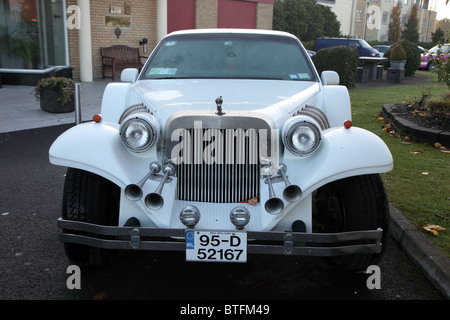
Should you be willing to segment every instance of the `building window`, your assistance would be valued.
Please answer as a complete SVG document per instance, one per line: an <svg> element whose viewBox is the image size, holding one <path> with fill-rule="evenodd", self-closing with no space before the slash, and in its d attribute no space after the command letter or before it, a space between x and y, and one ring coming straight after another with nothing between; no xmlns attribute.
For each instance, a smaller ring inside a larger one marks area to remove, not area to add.
<svg viewBox="0 0 450 320"><path fill-rule="evenodd" d="M362 10L356 10L356 14L355 21L357 22L361 22L362 20Z"/></svg>
<svg viewBox="0 0 450 320"><path fill-rule="evenodd" d="M34 0L0 0L0 40L0 68L19 69L42 69L52 66L57 66L66 65L66 42L65 21L66 15L64 6L65 0L40 1Z"/></svg>
<svg viewBox="0 0 450 320"><path fill-rule="evenodd" d="M382 20L382 24L385 25L387 25L388 24L389 12L383 12Z"/></svg>
<svg viewBox="0 0 450 320"><path fill-rule="evenodd" d="M428 20L424 19L422 21L422 26L423 28L426 27L427 21Z"/></svg>

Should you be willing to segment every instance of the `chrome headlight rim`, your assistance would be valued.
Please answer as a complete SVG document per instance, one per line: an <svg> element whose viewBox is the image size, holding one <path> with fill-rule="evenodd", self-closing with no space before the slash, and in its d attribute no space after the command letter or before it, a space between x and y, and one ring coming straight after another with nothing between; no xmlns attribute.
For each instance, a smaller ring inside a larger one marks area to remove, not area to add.
<svg viewBox="0 0 450 320"><path fill-rule="evenodd" d="M159 126L157 122L151 114L145 113L136 113L124 119L120 126L120 131L119 131L122 143L127 149L133 152L139 153L144 152L148 150L154 146L159 137ZM149 136L145 140L145 142L138 145L134 145L129 142L130 132L127 131L132 126L140 127L143 133Z"/></svg>
<svg viewBox="0 0 450 320"><path fill-rule="evenodd" d="M308 117L302 116L298 116L288 120L284 125L283 136L283 142L285 147L293 154L299 156L309 156L317 150L320 144L321 140L321 132L317 123L312 119ZM310 132L313 137L311 146L307 148L303 149L298 148L295 144L293 140L295 134L299 134L299 129L303 129Z"/></svg>

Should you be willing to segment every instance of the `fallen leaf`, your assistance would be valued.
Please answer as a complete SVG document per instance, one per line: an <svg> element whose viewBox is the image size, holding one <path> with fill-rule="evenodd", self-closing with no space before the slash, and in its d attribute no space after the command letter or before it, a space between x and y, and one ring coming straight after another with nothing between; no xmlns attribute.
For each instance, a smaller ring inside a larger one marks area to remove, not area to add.
<svg viewBox="0 0 450 320"><path fill-rule="evenodd" d="M106 291L102 291L98 293L92 298L95 300L102 300L107 298L108 296Z"/></svg>
<svg viewBox="0 0 450 320"><path fill-rule="evenodd" d="M420 225L423 229L432 233L435 235L438 235L438 231L446 230L446 229L438 225L425 225L427 226Z"/></svg>
<svg viewBox="0 0 450 320"><path fill-rule="evenodd" d="M376 118L378 119L377 120L384 122L383 123L383 124L387 124L388 122L386 118L380 116Z"/></svg>

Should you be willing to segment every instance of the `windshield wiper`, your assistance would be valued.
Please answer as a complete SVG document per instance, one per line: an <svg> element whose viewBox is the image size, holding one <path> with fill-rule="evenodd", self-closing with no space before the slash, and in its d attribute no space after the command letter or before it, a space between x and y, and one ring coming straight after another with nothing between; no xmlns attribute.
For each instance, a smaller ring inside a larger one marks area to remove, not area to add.
<svg viewBox="0 0 450 320"><path fill-rule="evenodd" d="M183 79L182 77L166 76L165 77L149 78L148 79L156 80L165 79Z"/></svg>

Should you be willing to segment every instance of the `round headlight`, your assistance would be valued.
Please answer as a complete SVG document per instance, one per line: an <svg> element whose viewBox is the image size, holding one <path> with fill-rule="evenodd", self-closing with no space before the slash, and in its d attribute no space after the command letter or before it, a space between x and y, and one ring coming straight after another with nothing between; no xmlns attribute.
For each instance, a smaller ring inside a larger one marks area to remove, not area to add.
<svg viewBox="0 0 450 320"><path fill-rule="evenodd" d="M159 130L158 125L156 121L151 115L147 114L134 114L123 121L120 128L120 134L122 142L126 148L134 152L143 152L147 150L153 146L157 140Z"/></svg>
<svg viewBox="0 0 450 320"><path fill-rule="evenodd" d="M283 137L283 141L288 150L297 155L302 156L310 154L317 149L320 143L321 136L317 125L314 124L313 121L307 121L303 116L288 122L285 126Z"/></svg>

